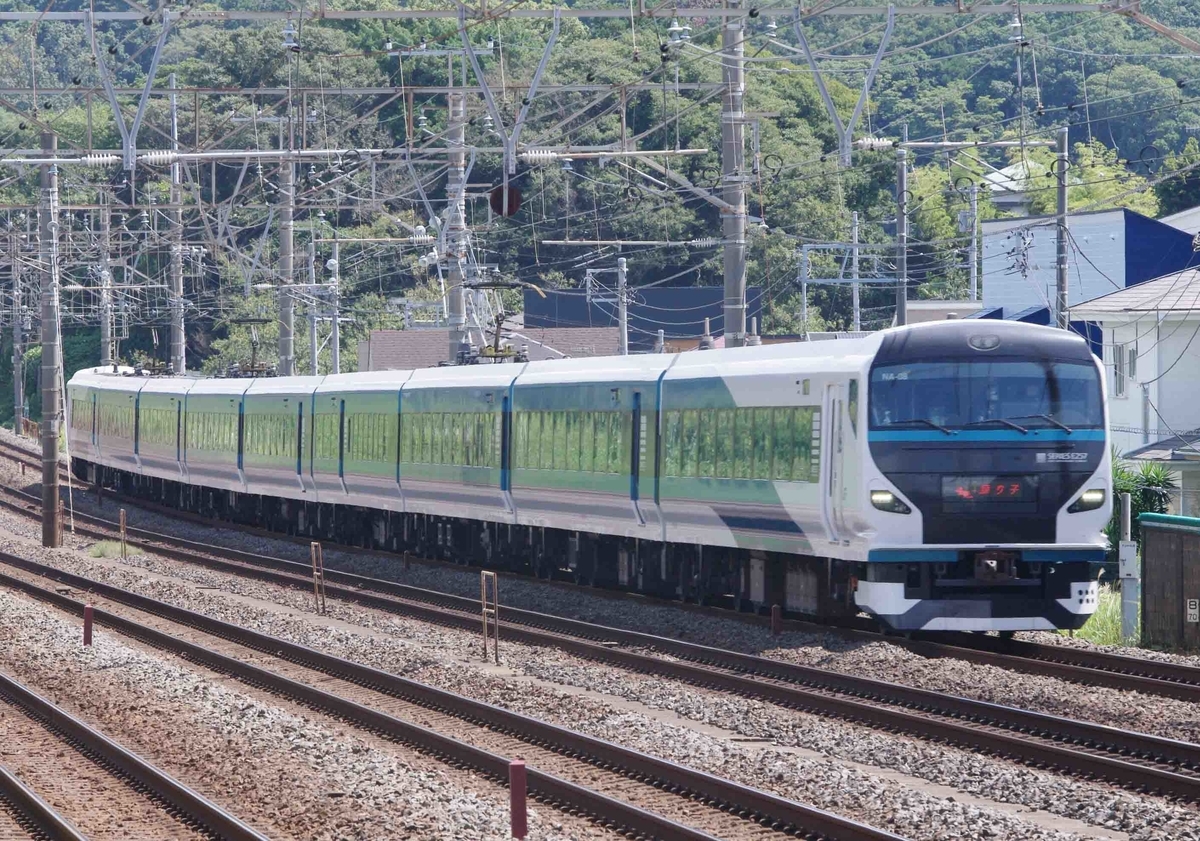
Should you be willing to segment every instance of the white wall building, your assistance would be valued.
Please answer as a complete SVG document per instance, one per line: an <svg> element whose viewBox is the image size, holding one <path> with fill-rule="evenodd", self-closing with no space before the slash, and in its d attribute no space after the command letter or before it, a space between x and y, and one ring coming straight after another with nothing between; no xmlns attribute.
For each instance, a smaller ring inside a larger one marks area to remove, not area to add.
<svg viewBox="0 0 1200 841"><path fill-rule="evenodd" d="M1200 445L1194 442L1200 439L1200 270L1188 269L1091 300L1071 308L1071 320L1094 322L1101 327L1114 447L1122 454L1135 458L1168 462L1180 474L1183 504L1180 512L1190 516L1200 515Z"/></svg>
<svg viewBox="0 0 1200 841"><path fill-rule="evenodd" d="M1200 263L1200 256L1193 251L1191 237L1183 231L1124 208L1071 214L1068 218L1068 306L1073 306ZM1057 231L1055 217L995 219L982 223L983 246L982 269L984 309L994 317L1046 323L1056 297Z"/></svg>

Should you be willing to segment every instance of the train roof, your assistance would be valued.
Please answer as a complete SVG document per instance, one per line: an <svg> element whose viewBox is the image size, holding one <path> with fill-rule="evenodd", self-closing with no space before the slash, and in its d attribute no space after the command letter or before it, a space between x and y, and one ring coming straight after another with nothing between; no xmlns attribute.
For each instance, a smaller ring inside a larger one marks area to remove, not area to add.
<svg viewBox="0 0 1200 841"><path fill-rule="evenodd" d="M319 376L252 378L164 377L137 376L131 367L82 369L72 377L71 384L106 389L142 389L153 393L232 394L332 393L342 391L389 391L401 388L506 386L519 376L521 384L551 384L564 382L653 381L666 371L669 379L719 376L751 365L756 370L785 370L791 360L820 360L823 368L830 371L857 370L878 353L903 356L963 352L972 336L992 335L1024 354L1042 355L1058 359L1091 360L1089 344L1077 334L1055 328L1012 322L970 319L933 322L891 328L864 336L829 342L797 342L681 353L594 357L531 362L367 372Z"/></svg>

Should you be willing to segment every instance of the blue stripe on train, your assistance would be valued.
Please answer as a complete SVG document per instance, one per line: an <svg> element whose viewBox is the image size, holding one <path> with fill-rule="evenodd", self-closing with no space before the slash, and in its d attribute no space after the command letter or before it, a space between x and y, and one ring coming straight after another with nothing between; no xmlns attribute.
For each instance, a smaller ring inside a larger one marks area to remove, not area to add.
<svg viewBox="0 0 1200 841"><path fill-rule="evenodd" d="M1106 437L1105 430L1087 429L1075 430L1068 434L1064 429L1029 429L1027 434L1012 429L994 430L955 430L949 435L940 431L931 429L905 430L871 430L867 438L871 442L926 442L949 443L974 442L1021 442L1025 443L1103 441Z"/></svg>
<svg viewBox="0 0 1200 841"><path fill-rule="evenodd" d="M868 562L889 563L909 562L916 563L953 563L958 560L959 550L953 549L873 549L868 552ZM1031 563L1104 562L1106 552L1102 549L1067 549L1047 548L1038 549L1012 550L1021 552L1022 560Z"/></svg>

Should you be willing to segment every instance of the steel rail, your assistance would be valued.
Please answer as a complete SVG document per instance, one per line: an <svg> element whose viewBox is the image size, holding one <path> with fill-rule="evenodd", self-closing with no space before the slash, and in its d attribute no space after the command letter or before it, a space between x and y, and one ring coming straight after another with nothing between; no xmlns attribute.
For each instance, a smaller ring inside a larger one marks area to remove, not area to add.
<svg viewBox="0 0 1200 841"><path fill-rule="evenodd" d="M50 728L99 758L112 769L143 787L155 797L194 821L217 837L229 841L267 841L266 837L214 803L101 733L7 675L0 673L0 693L33 716L47 723Z"/></svg>
<svg viewBox="0 0 1200 841"><path fill-rule="evenodd" d="M987 751L1036 766L1056 767L1084 777L1101 777L1137 791L1149 790L1200 802L1200 777L1175 770L1200 768L1200 746L1145 734L808 667L617 629L586 626L606 633L599 642L563 633L507 624L505 639L537 646L552 646L583 658L828 716ZM478 626L478 614L397 599L327 582L326 592L358 603L434 623L474 631ZM311 586L311 579L178 552L178 558L299 588ZM25 567L81 587L96 587L99 583L51 568L52 572ZM655 648L681 660L671 660L606 645L613 642ZM574 621L545 615L548 625ZM1124 756L1150 758L1141 762L1128 761ZM12 557L0 552L0 560L13 563ZM17 559L18 565L34 563Z"/></svg>
<svg viewBox="0 0 1200 841"><path fill-rule="evenodd" d="M26 822L41 836L52 841L88 841L72 825L31 789L5 767L0 766L0 797L7 801L19 815L19 820Z"/></svg>
<svg viewBox="0 0 1200 841"><path fill-rule="evenodd" d="M932 659L949 658L1097 686L1200 703L1200 668L1142 658L1057 645L969 634L939 633L918 633L906 638L878 632L876 624L853 616L827 620L784 619L783 629L813 634L834 633L851 640L866 642L886 642ZM132 528L128 532L160 545L152 550L164 555L163 545L178 545L213 554L237 555L246 562L266 566L296 565L290 561ZM756 625L766 625L764 617L686 603L663 601L664 605L691 612L719 616ZM341 575L354 585L392 593L393 582L326 570L329 580ZM220 526L291 542L306 542L296 537L242 524L221 522ZM509 620L521 622L525 616L537 617L538 622L577 622L502 605ZM109 493L150 510L168 512L175 516L188 513L115 492ZM394 553L322 541L330 549L395 558ZM402 597L426 600L460 598L449 594L412 588ZM13 444L0 439L0 453L21 461L33 457ZM106 528L115 527L107 520L76 512L74 518ZM627 594L593 588L594 595L615 599L633 598ZM588 636L585 629L565 632ZM0 489L29 497L19 490ZM548 582L557 586L572 586L557 582ZM605 629L613 633L624 633L616 629Z"/></svg>
<svg viewBox="0 0 1200 841"><path fill-rule="evenodd" d="M365 687L453 715L552 749L565 755L588 757L592 764L620 769L631 778L653 780L656 786L720 805L727 811L787 831L815 833L824 838L851 841L903 841L899 836L763 791L447 691L80 576L0 550L0 562L105 597L128 606ZM507 777L508 759L350 700L206 648L96 607L94 621L248 682L297 699L501 780ZM712 840L710 835L529 767L529 786L535 794L651 837L685 841ZM81 616L84 603L2 572L0 582Z"/></svg>

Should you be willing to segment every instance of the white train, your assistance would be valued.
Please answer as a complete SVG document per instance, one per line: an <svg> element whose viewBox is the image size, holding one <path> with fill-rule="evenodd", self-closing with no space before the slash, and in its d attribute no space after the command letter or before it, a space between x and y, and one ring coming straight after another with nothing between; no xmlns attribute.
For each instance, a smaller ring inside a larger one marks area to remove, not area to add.
<svg viewBox="0 0 1200 841"><path fill-rule="evenodd" d="M1078 628L1096 608L1096 588L1089 566L1105 556L1104 527L1111 513L1111 472L1102 371L1083 339L1065 331L1014 323L968 320L893 329L860 339L685 353L307 377L246 379L162 378L96 369L78 373L68 384L70 452L77 476L190 510L317 538L432 554L459 561L742 609L764 610L777 603L791 614L828 615L867 611L895 630L1002 630Z"/></svg>

